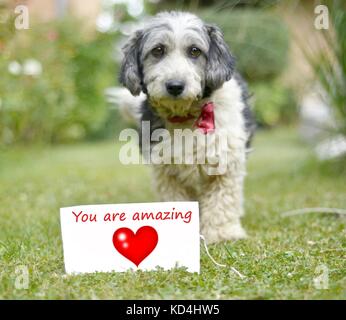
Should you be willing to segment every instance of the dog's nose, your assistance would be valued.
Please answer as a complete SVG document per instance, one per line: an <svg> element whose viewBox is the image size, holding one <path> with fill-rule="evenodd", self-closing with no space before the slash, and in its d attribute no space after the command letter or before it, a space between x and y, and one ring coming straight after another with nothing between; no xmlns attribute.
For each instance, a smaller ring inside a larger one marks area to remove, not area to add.
<svg viewBox="0 0 346 320"><path fill-rule="evenodd" d="M177 96L183 92L185 87L185 83L183 81L177 80L171 80L166 82L166 88L168 93L174 96Z"/></svg>

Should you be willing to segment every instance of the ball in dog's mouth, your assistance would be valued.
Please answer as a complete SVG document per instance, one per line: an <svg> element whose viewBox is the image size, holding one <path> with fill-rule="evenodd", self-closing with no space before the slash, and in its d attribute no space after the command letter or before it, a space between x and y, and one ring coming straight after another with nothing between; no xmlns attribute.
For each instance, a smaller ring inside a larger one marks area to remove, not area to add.
<svg viewBox="0 0 346 320"><path fill-rule="evenodd" d="M182 99L170 99L165 98L157 99L150 97L150 101L157 114L171 123L176 124L187 122L190 120L197 119L200 113L200 108L199 104L200 100L198 98Z"/></svg>

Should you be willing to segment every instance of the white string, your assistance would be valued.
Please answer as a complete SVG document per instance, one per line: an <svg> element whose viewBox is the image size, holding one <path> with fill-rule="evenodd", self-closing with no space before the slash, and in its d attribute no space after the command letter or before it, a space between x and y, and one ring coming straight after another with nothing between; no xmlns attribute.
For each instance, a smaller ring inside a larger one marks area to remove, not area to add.
<svg viewBox="0 0 346 320"><path fill-rule="evenodd" d="M206 252L208 256L212 261L215 265L222 267L227 267L226 265L222 264L220 264L214 260L215 259L211 256L207 247L205 237L202 235L200 235L200 237L203 241Z"/></svg>
<svg viewBox="0 0 346 320"><path fill-rule="evenodd" d="M235 273L242 279L243 279L246 277L238 271L238 270L231 266L231 270Z"/></svg>
<svg viewBox="0 0 346 320"><path fill-rule="evenodd" d="M222 267L227 267L227 265L218 263L210 254L207 246L206 241L204 236L200 234L200 237L203 241L204 247L208 256L215 265ZM238 271L238 270L231 266L232 267L230 267L233 272L238 275L241 279L245 278L245 276Z"/></svg>

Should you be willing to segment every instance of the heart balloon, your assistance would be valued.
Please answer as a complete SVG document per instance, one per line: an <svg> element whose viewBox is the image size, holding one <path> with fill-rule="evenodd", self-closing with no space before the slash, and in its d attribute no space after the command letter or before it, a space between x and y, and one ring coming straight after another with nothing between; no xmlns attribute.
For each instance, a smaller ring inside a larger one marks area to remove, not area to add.
<svg viewBox="0 0 346 320"><path fill-rule="evenodd" d="M127 228L120 228L115 231L113 235L113 244L116 250L122 255L132 262L138 267L141 262L154 250L158 242L158 236L157 232L153 227L149 226L144 226L139 228L135 234L131 229Z"/></svg>

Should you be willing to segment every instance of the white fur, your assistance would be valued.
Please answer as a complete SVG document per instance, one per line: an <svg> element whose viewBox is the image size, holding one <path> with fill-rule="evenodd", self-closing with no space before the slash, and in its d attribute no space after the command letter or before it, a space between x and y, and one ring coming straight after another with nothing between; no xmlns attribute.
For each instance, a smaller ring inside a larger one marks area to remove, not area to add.
<svg viewBox="0 0 346 320"><path fill-rule="evenodd" d="M192 151L195 164L175 164L156 165L152 167L154 188L161 201L199 200L201 215L201 232L205 237L208 243L238 239L246 237L246 233L241 225L240 219L243 214L243 183L246 172L246 166L245 146L247 139L242 112L244 105L241 98L241 89L235 80L231 79L223 85L220 89L216 90L208 100L214 102L215 127L227 135L227 169L226 174L211 176L206 173L209 164L196 164L196 157L197 149L204 146L197 145ZM138 110L142 100L141 96L131 100L131 110ZM213 137L213 133L208 133L208 143L216 143ZM176 126L172 125L168 127L172 133Z"/></svg>
<svg viewBox="0 0 346 320"><path fill-rule="evenodd" d="M243 238L247 235L241 226L240 218L243 214L243 181L246 174L245 166L246 162L245 147L247 136L245 131L242 113L244 106L241 97L241 90L236 81L232 79L214 92L210 99L215 104L215 127L227 135L227 170L225 174L212 176L208 175L206 170L209 164L156 165L153 169L154 177L154 184L161 201L199 200L201 216L201 232L209 243ZM192 150L195 158L198 147ZM208 143L215 143L214 139L208 139ZM213 136L213 132L207 134Z"/></svg>
<svg viewBox="0 0 346 320"><path fill-rule="evenodd" d="M140 121L141 116L140 109L141 104L147 97L142 93L138 96L134 96L125 88L112 87L105 90L105 94L109 103L114 103L118 108L121 114L125 120L131 123L138 125Z"/></svg>
<svg viewBox="0 0 346 320"><path fill-rule="evenodd" d="M150 102L155 108L159 115L163 117L175 116L175 114L186 115L191 111L192 106L196 101L200 100L203 93L204 79L204 73L206 61L206 57L209 47L208 39L203 31L203 22L194 15L186 13L167 14L161 13L152 19L148 24L147 30L151 30L156 27L155 32L146 32L146 40L143 46L141 54L141 58L143 70L143 81L146 86ZM178 99L174 99L168 94L165 86L166 82L174 79L178 79L184 82L185 86L184 90ZM193 46L197 46L204 53L197 59L188 58L188 51ZM161 58L157 58L151 54L152 49L160 45L165 47L165 55Z"/></svg>

